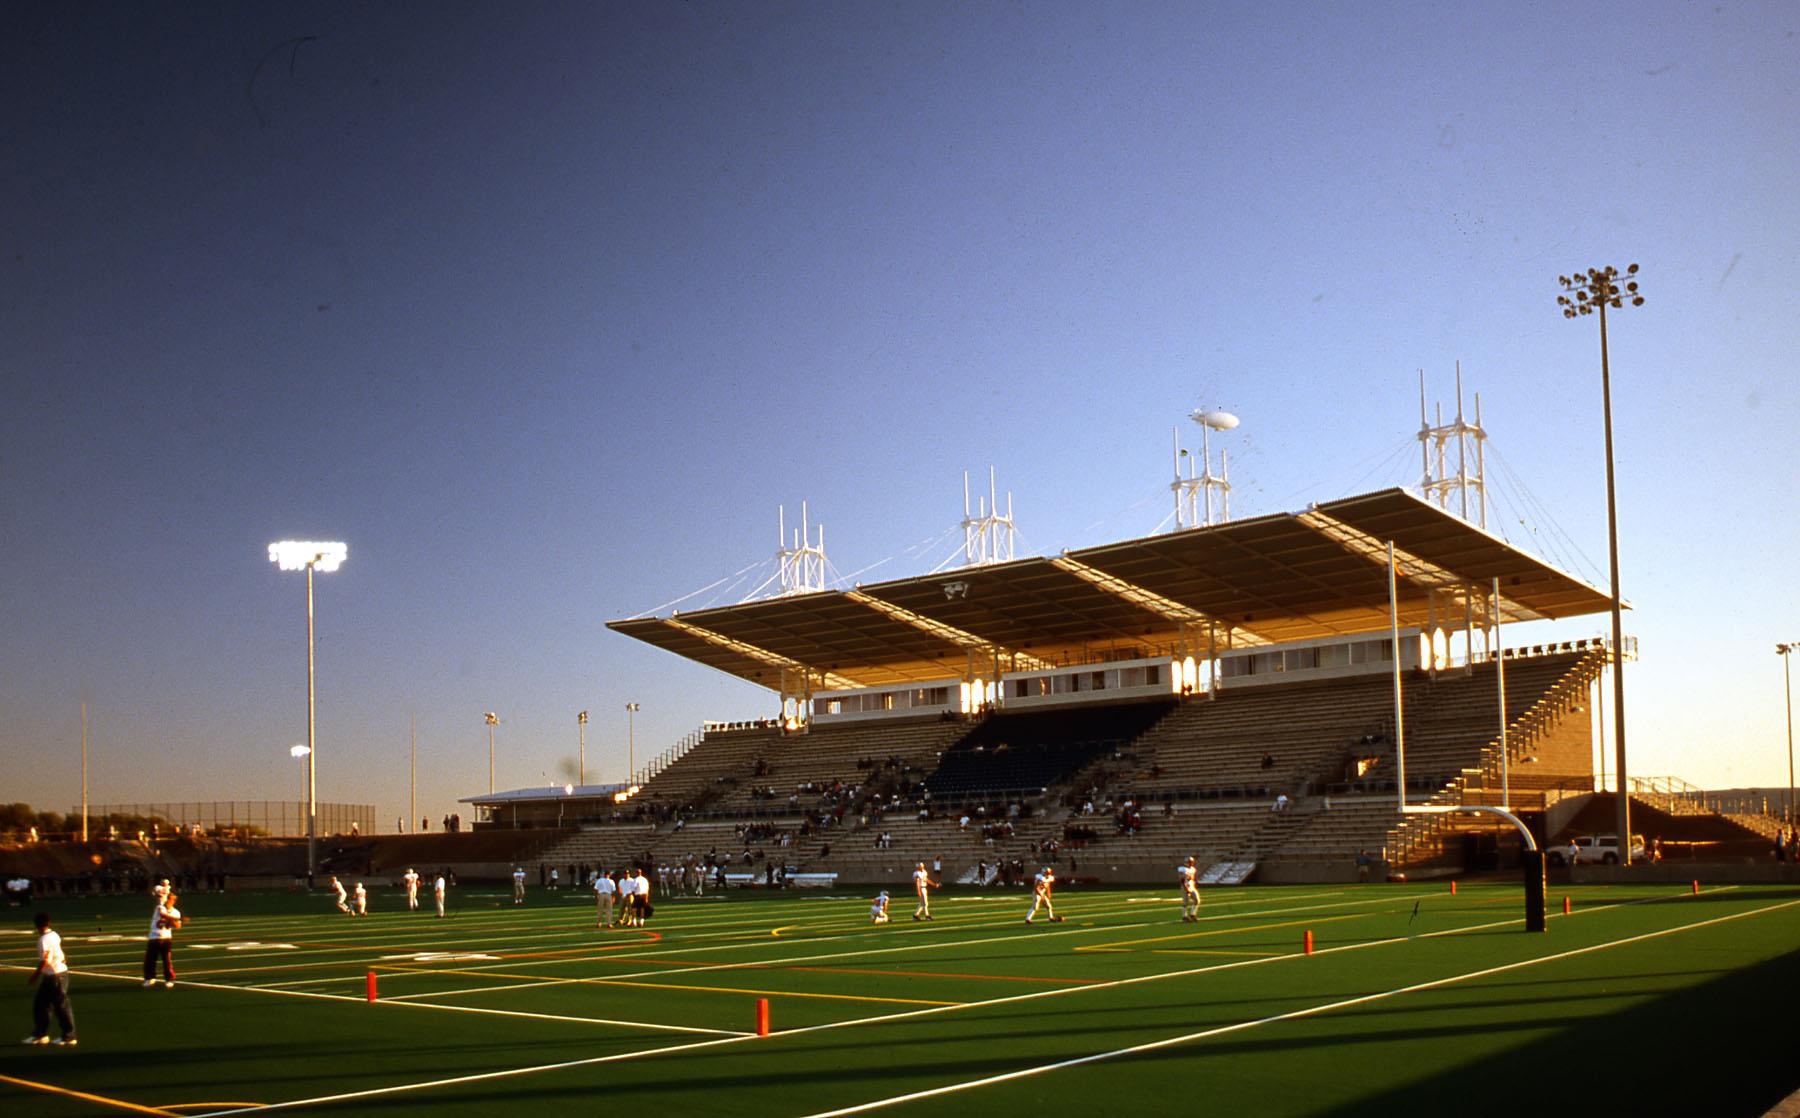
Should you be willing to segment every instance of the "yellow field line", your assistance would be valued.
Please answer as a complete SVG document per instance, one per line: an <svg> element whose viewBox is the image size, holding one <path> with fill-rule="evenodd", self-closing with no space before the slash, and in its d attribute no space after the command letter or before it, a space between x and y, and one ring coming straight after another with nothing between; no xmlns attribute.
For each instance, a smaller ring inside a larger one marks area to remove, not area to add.
<svg viewBox="0 0 1800 1118"><path fill-rule="evenodd" d="M724 992L762 996L795 997L941 1006L953 1006L965 1003L901 998L722 987L656 983L602 978L567 978L547 980L542 976L491 971L477 972L485 977L523 981L553 981L560 984L577 984L619 986L707 992ZM459 971L404 967L395 966L390 969L410 974L426 974L466 976Z"/></svg>
<svg viewBox="0 0 1800 1118"><path fill-rule="evenodd" d="M1276 929L1297 926L1366 918L1376 913L1357 913L1341 915L1312 917L1297 920L1238 927L1221 928L1103 944L1080 946L1072 948L1077 952L1105 949L1130 949L1145 944Z"/></svg>
<svg viewBox="0 0 1800 1118"><path fill-rule="evenodd" d="M1213 956L1236 957L1276 957L1287 953L1278 951L1236 951L1216 949L1189 948L1185 949L1178 948L1174 949L1154 949L1149 953L1158 954L1196 954Z"/></svg>
<svg viewBox="0 0 1800 1118"><path fill-rule="evenodd" d="M601 980L592 980L595 984L678 990L690 990L706 992L725 992L763 996L808 998L923 1005L944 1007L966 1004L961 1002L870 996L817 993L780 990L771 990L653 983L634 981Z"/></svg>
<svg viewBox="0 0 1800 1118"><path fill-rule="evenodd" d="M73 1090L4 1075L0 1075L0 1081L15 1085L58 1095L101 1104L135 1112L164 1116L168 1118L181 1118L173 1111L141 1105L107 1097Z"/></svg>

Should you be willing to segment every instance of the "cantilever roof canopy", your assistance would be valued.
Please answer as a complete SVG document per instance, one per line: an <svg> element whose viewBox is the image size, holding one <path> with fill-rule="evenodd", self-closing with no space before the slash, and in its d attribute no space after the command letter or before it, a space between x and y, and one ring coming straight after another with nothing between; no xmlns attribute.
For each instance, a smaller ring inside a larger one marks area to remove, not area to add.
<svg viewBox="0 0 1800 1118"><path fill-rule="evenodd" d="M608 622L608 627L679 655L778 690L804 670L829 689L961 678L973 653L978 666L998 654L1021 666L1158 655L1187 632L1213 624L1238 646L1386 630L1389 623L1386 545L1395 546L1401 625L1426 625L1433 590L1485 596L1499 577L1505 620L1562 618L1606 611L1608 595L1400 488L1391 489L1284 513L1023 560L724 607Z"/></svg>

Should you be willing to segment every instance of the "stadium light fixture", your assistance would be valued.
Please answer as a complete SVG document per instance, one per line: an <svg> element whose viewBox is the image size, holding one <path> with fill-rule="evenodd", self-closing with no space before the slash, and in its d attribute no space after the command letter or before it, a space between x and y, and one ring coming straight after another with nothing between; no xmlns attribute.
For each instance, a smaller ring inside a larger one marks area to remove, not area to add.
<svg viewBox="0 0 1800 1118"><path fill-rule="evenodd" d="M1611 593L1611 613L1614 678L1615 766L1618 783L1616 816L1620 865L1631 863L1629 784L1627 777L1623 675L1622 602L1620 586L1613 439L1610 399L1610 378L1607 333L1607 308L1620 309L1627 303L1635 307L1644 303L1636 277L1640 266L1632 262L1622 274L1611 265L1557 277L1564 292L1556 300L1565 317L1571 319L1597 313L1599 317L1602 369L1602 394Z"/></svg>
<svg viewBox="0 0 1800 1118"><path fill-rule="evenodd" d="M1795 821L1795 790L1791 680L1789 661L1791 653L1800 647L1800 642L1783 642L1776 645L1776 653L1782 657L1784 677L1784 697L1786 713L1786 729L1788 753L1789 784L1785 810L1787 823L1791 828Z"/></svg>
<svg viewBox="0 0 1800 1118"><path fill-rule="evenodd" d="M347 543L285 540L268 545L268 557L282 571L305 570L307 582L307 739L305 756L307 760L308 845L307 868L309 886L313 884L317 866L316 733L315 702L314 608L313 576L315 569L329 573L337 570L347 558Z"/></svg>
<svg viewBox="0 0 1800 1118"><path fill-rule="evenodd" d="M494 761L494 727L501 721L495 712L490 711L484 714L485 723L488 729L488 791L490 795L495 792Z"/></svg>

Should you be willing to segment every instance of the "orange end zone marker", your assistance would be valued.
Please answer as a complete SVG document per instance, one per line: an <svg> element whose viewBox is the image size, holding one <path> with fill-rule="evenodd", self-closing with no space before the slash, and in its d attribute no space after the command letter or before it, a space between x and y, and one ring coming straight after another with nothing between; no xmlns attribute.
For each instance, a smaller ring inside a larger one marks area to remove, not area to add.
<svg viewBox="0 0 1800 1118"><path fill-rule="evenodd" d="M1691 884L1691 895L1699 896L1700 890L1700 884L1697 879L1694 879Z"/></svg>
<svg viewBox="0 0 1800 1118"><path fill-rule="evenodd" d="M366 975L366 997L368 1002L373 1003L377 1000L377 976L375 970L369 969Z"/></svg>
<svg viewBox="0 0 1800 1118"><path fill-rule="evenodd" d="M1312 955L1314 946L1313 933L1311 929L1306 929L1303 934L1303 953L1307 955Z"/></svg>
<svg viewBox="0 0 1800 1118"><path fill-rule="evenodd" d="M756 1036L765 1037L770 1036L769 1004L767 998L760 998L756 1000L755 1021Z"/></svg>
<svg viewBox="0 0 1800 1118"><path fill-rule="evenodd" d="M1571 902L1569 897L1565 895L1562 900L1562 913L1566 916L1571 914Z"/></svg>
<svg viewBox="0 0 1800 1118"><path fill-rule="evenodd" d="M1457 891L1457 883L1454 879L1449 882L1449 891L1453 896Z"/></svg>

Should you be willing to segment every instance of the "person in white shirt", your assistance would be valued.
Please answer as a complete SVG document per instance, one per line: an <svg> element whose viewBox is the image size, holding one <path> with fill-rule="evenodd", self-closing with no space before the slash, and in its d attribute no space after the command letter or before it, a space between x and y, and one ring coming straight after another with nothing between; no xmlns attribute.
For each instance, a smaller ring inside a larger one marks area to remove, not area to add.
<svg viewBox="0 0 1800 1118"><path fill-rule="evenodd" d="M549 871L549 881L548 886L551 890L555 890L559 888L559 868L552 866Z"/></svg>
<svg viewBox="0 0 1800 1118"><path fill-rule="evenodd" d="M1200 899L1197 886L1197 860L1191 856L1177 869L1182 905L1182 922L1197 922Z"/></svg>
<svg viewBox="0 0 1800 1118"><path fill-rule="evenodd" d="M620 910L618 924L627 927L635 925L635 908L636 878L633 872L627 871L622 873L617 884Z"/></svg>
<svg viewBox="0 0 1800 1118"><path fill-rule="evenodd" d="M526 875L522 867L516 867L512 873L513 891L513 901L515 905L523 903L525 896L525 889Z"/></svg>
<svg viewBox="0 0 1800 1118"><path fill-rule="evenodd" d="M1051 896L1054 884L1054 875L1050 867L1046 866L1035 876L1033 891L1033 904L1025 920L1026 924L1031 924L1041 905L1046 911L1050 920L1055 923L1061 921L1054 912Z"/></svg>
<svg viewBox="0 0 1800 1118"><path fill-rule="evenodd" d="M597 914L597 928L604 929L609 928L613 921L613 910L618 888L603 868L595 877L593 888L596 894Z"/></svg>
<svg viewBox="0 0 1800 1118"><path fill-rule="evenodd" d="M415 869L409 867L403 877L403 881L405 885L409 910L414 911L418 910L418 891L420 876Z"/></svg>
<svg viewBox="0 0 1800 1118"><path fill-rule="evenodd" d="M60 935L51 928L51 917L46 913L39 913L35 919L38 958L36 967L27 983L39 983L33 999L33 1033L24 1039L24 1043L34 1045L50 1044L73 1045L77 1044L76 1029L68 996L68 965L62 948ZM53 1011L63 1035L53 1043L49 1036L49 1019Z"/></svg>
<svg viewBox="0 0 1800 1118"><path fill-rule="evenodd" d="M888 923L890 919L888 911L889 895L884 889L872 900L870 912L872 923L877 924Z"/></svg>
<svg viewBox="0 0 1800 1118"><path fill-rule="evenodd" d="M153 884L150 891L155 901L160 903L167 899L171 891L171 884L169 878L163 877Z"/></svg>
<svg viewBox="0 0 1800 1118"><path fill-rule="evenodd" d="M175 972L172 959L173 931L181 926L182 914L175 906L176 896L171 892L157 902L153 912L148 932L144 958L142 987L154 987L157 966L160 961L163 978L162 984L167 990L175 986Z"/></svg>
<svg viewBox="0 0 1800 1118"><path fill-rule="evenodd" d="M445 917L446 883L445 877L441 873L436 876L434 883L434 896L436 908L436 917Z"/></svg>
<svg viewBox="0 0 1800 1118"><path fill-rule="evenodd" d="M636 911L637 923L640 927L651 914L650 898L651 894L649 881L641 867L636 873L634 895L634 907Z"/></svg>
<svg viewBox="0 0 1800 1118"><path fill-rule="evenodd" d="M929 904L929 889L937 887L937 883L932 880L923 862L918 862L913 876L918 902L913 915L914 920L932 920Z"/></svg>
<svg viewBox="0 0 1800 1118"><path fill-rule="evenodd" d="M330 883L335 893L335 903L338 910L346 914L351 914L351 910L347 902L348 895L344 886L335 875L330 878Z"/></svg>
<svg viewBox="0 0 1800 1118"><path fill-rule="evenodd" d="M360 881L355 884L353 892L354 901L353 906L355 916L365 916L367 909L367 894L364 884Z"/></svg>

